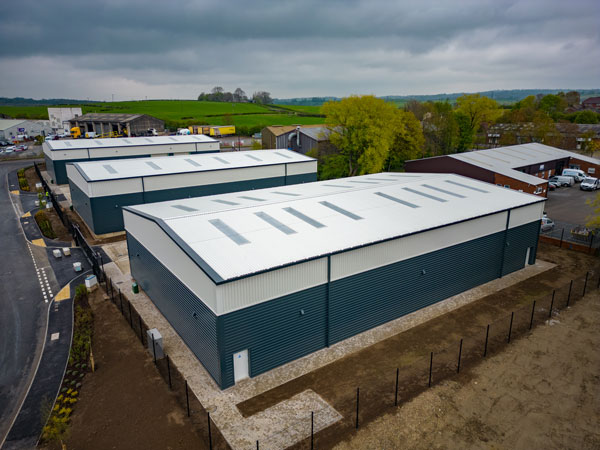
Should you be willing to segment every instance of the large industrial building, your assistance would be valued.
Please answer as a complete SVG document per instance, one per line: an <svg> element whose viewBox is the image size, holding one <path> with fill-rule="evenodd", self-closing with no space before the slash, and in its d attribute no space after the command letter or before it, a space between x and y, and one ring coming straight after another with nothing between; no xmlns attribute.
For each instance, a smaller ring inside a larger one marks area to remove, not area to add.
<svg viewBox="0 0 600 450"><path fill-rule="evenodd" d="M178 154L189 154L219 152L221 147L218 140L202 135L192 136L169 136L103 139L83 139L47 141L43 143L43 150L46 163L46 169L56 184L64 184L68 182L66 170L66 164L91 160L108 160L126 158L135 158L157 156L170 156Z"/></svg>
<svg viewBox="0 0 600 450"><path fill-rule="evenodd" d="M218 385L224 389L245 378L252 377L367 330L517 270L535 262L544 199L451 174L379 174L238 193L126 207L124 217L132 275L210 373Z"/></svg>
<svg viewBox="0 0 600 450"><path fill-rule="evenodd" d="M123 134L130 137L147 135L149 129L153 128L158 132L164 131L164 121L154 117L144 114L127 114L105 113L90 113L75 117L69 121L72 127L80 127L81 131L83 135L88 132L93 132L101 136L108 136L112 133Z"/></svg>
<svg viewBox="0 0 600 450"><path fill-rule="evenodd" d="M405 171L413 172L455 173L508 188L545 197L548 191L548 179L555 174L561 175L564 168L575 168L580 169L593 176L597 176L600 172L600 160L576 153L555 148L537 143L531 143L484 150L473 151L409 161L405 162Z"/></svg>
<svg viewBox="0 0 600 450"><path fill-rule="evenodd" d="M1 139L11 142L17 140L19 135L24 135L32 137L39 136L45 136L51 133L52 129L49 121L45 120L2 119L0 119L0 139Z"/></svg>
<svg viewBox="0 0 600 450"><path fill-rule="evenodd" d="M132 205L279 186L317 181L317 160L286 150L263 150L259 151L231 152L218 154L190 155L142 159L125 159L114 161L99 161L68 164L67 171L73 207L95 234L105 234L123 230L122 206Z"/></svg>
<svg viewBox="0 0 600 450"><path fill-rule="evenodd" d="M63 134L70 134L70 120L82 116L82 107L56 107L58 108L48 107L48 113L50 124L54 133Z"/></svg>

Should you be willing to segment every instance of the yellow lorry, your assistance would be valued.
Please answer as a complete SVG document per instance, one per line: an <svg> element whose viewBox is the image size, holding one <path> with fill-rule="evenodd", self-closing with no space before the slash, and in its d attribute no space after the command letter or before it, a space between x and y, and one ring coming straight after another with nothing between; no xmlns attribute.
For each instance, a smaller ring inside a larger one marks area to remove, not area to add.
<svg viewBox="0 0 600 450"><path fill-rule="evenodd" d="M231 135L235 135L236 130L234 125L213 126L203 125L195 125L187 127L192 134L203 134L215 137L218 137Z"/></svg>

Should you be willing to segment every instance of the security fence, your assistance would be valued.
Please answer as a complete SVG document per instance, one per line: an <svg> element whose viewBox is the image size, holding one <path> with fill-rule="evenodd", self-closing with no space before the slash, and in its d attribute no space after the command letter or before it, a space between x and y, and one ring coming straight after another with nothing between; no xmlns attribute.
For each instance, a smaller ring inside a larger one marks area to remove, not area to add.
<svg viewBox="0 0 600 450"><path fill-rule="evenodd" d="M583 225L574 224L555 220L553 229L543 230L540 233L541 240L552 243L560 247L565 247L590 253L594 253L600 246L600 237L597 229L587 227Z"/></svg>
<svg viewBox="0 0 600 450"><path fill-rule="evenodd" d="M313 411L291 426L295 429L299 425L306 428L307 438L290 447L296 449L330 448L351 434L361 426L384 414L391 412L398 406L444 380L459 376L461 372L475 365L480 361L501 351L512 342L528 333L535 327L553 320L559 312L571 306L591 290L600 288L600 270L595 269L519 307L481 328L479 332L463 337L450 346L432 349L411 364L400 366L390 371L389 376L361 384L339 396L331 404L343 417L339 422L314 433L314 424L320 419ZM163 358L157 358L156 348L148 343L148 327L120 287L106 277L105 285L107 294L137 335L142 345L153 350L155 365L170 389L174 391L180 403L197 430L204 438L208 448L225 449L230 447L211 419L210 414L190 392L187 382L168 355ZM271 448L270 442L277 442L276 436L270 436L267 443L256 442L256 448Z"/></svg>

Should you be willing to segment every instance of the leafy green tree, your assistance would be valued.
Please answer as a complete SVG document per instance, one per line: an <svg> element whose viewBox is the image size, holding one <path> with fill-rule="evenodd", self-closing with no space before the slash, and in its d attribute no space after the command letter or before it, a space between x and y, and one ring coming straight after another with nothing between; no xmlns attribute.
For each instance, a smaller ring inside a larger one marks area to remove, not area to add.
<svg viewBox="0 0 600 450"><path fill-rule="evenodd" d="M464 130L462 140L472 142L475 135L479 129L482 122L491 122L498 118L503 114L499 104L494 100L479 94L469 94L457 98L457 107L456 112L464 115L468 121L464 125ZM471 137L466 136L469 132ZM460 121L465 121L461 117Z"/></svg>
<svg viewBox="0 0 600 450"><path fill-rule="evenodd" d="M402 126L397 129L395 138L390 150L387 163L387 170L404 170L404 161L421 158L423 155L425 140L420 122L412 112L406 112L400 111Z"/></svg>
<svg viewBox="0 0 600 450"><path fill-rule="evenodd" d="M471 128L469 117L465 114L459 111L454 114L456 122L458 128L457 151L462 152L468 151L472 147L474 136L474 134Z"/></svg>
<svg viewBox="0 0 600 450"><path fill-rule="evenodd" d="M349 176L378 172L382 170L386 161L399 129L404 127L405 118L397 107L373 96L351 96L338 101L328 101L322 107L321 111L326 117L325 121L328 128L330 141L339 151L339 156L327 158L327 173L332 174L341 173L341 164L345 166L344 175Z"/></svg>
<svg viewBox="0 0 600 450"><path fill-rule="evenodd" d="M558 113L562 113L568 105L566 99L558 95L548 94L543 97L540 101L538 106L539 110L543 111L547 114L554 118Z"/></svg>
<svg viewBox="0 0 600 450"><path fill-rule="evenodd" d="M584 111L580 111L575 114L574 122L578 124L598 124L600 121L600 114L590 110L586 110Z"/></svg>
<svg viewBox="0 0 600 450"><path fill-rule="evenodd" d="M459 133L458 125L450 102L428 102L427 105L430 111L424 115L423 126L423 131L425 139L425 150L427 155L432 156L436 156L454 153L456 150Z"/></svg>

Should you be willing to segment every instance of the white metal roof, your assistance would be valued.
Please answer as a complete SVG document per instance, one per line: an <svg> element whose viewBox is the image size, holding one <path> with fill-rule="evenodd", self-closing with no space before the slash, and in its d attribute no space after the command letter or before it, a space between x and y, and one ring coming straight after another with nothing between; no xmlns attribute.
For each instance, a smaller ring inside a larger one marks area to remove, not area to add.
<svg viewBox="0 0 600 450"><path fill-rule="evenodd" d="M0 130L5 130L20 124L26 122L26 120L20 119L12 120L14 119L0 119Z"/></svg>
<svg viewBox="0 0 600 450"><path fill-rule="evenodd" d="M544 163L555 160L573 157L596 164L600 164L600 160L592 158L572 152L537 143L524 144L470 152L448 155L453 158L525 182L532 185L539 185L547 182L547 180L515 170L515 168Z"/></svg>
<svg viewBox="0 0 600 450"><path fill-rule="evenodd" d="M61 150L68 150L102 148L125 147L159 145L170 145L194 143L203 143L218 142L209 136L201 135L152 136L145 137L110 138L104 139L70 139L46 141L49 149L54 151Z"/></svg>
<svg viewBox="0 0 600 450"><path fill-rule="evenodd" d="M264 150L184 155L169 156L146 158L138 158L111 160L98 160L75 163L73 164L87 181L101 181L176 174L181 173L200 172L247 167L263 166L281 164L290 164L314 161L314 159L293 151L283 150Z"/></svg>
<svg viewBox="0 0 600 450"><path fill-rule="evenodd" d="M252 191L142 205L124 208L158 222L172 238L185 244L194 259L203 261L223 280L229 280L286 265L470 219L546 200L536 196L522 193L453 174L397 174L384 173L372 175ZM282 200L274 191L300 194ZM232 205L218 204L219 199L236 204Z"/></svg>

